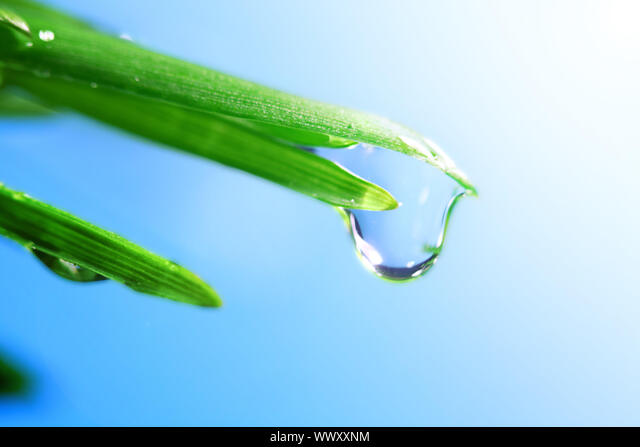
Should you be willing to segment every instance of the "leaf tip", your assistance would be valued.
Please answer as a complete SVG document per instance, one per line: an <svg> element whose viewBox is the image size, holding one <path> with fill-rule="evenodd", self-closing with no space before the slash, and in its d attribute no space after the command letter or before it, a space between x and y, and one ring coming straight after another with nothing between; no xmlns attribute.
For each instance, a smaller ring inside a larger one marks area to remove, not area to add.
<svg viewBox="0 0 640 447"><path fill-rule="evenodd" d="M386 211L395 209L399 207L399 203L386 189L374 184L370 184L370 188L360 200L356 202L352 201L348 208L369 210L372 211Z"/></svg>
<svg viewBox="0 0 640 447"><path fill-rule="evenodd" d="M217 308L218 308L222 307L223 303L222 299L211 289L212 294L210 294L204 307Z"/></svg>
<svg viewBox="0 0 640 447"><path fill-rule="evenodd" d="M383 188L378 185L374 185L376 207L371 210L385 211L392 210L398 208L400 204L390 192Z"/></svg>
<svg viewBox="0 0 640 447"><path fill-rule="evenodd" d="M202 307L211 308L218 308L222 306L223 302L221 298L213 288L203 281L198 278L199 291L195 294L191 300L187 301L191 303Z"/></svg>
<svg viewBox="0 0 640 447"><path fill-rule="evenodd" d="M387 202L385 202L384 208L381 209L381 211L386 211L393 210L398 208L400 204L394 197L389 194L389 198Z"/></svg>

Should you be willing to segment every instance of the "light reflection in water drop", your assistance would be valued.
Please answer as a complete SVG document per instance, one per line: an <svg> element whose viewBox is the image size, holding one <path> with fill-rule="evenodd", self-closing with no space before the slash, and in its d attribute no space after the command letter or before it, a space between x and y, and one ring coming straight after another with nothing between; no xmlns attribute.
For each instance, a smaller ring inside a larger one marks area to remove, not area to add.
<svg viewBox="0 0 640 447"><path fill-rule="evenodd" d="M55 34L53 31L47 30L40 30L38 35L41 41L48 42L55 40Z"/></svg>
<svg viewBox="0 0 640 447"><path fill-rule="evenodd" d="M107 278L93 271L70 262L51 255L35 248L31 248L31 252L51 271L59 276L72 281L81 282L91 282L107 280Z"/></svg>
<svg viewBox="0 0 640 447"><path fill-rule="evenodd" d="M351 171L387 189L402 205L396 209L389 211L373 211L340 209L350 230L358 254L364 265L377 275L388 280L403 281L414 279L425 273L436 261L443 247L449 217L456 204L465 194L465 189L454 180L427 163L391 150L361 144L349 149L338 149L316 148L316 153L337 163Z"/></svg>

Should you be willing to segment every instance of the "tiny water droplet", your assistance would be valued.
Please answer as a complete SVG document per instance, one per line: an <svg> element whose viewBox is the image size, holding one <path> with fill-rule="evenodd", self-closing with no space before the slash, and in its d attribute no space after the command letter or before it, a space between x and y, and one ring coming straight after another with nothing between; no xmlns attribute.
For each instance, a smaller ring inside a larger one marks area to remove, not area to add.
<svg viewBox="0 0 640 447"><path fill-rule="evenodd" d="M348 150L316 148L316 153L341 165L370 181L383 187L402 202L402 206L390 211L372 211L349 209L342 209L360 259L366 267L380 277L396 281L403 281L417 278L430 269L436 261L443 247L449 217L458 200L465 195L465 189L443 172L427 163L394 151L368 145L360 145Z"/></svg>
<svg viewBox="0 0 640 447"><path fill-rule="evenodd" d="M40 30L38 34L39 37L41 41L48 42L53 41L55 38L55 34L53 31L49 30Z"/></svg>
<svg viewBox="0 0 640 447"><path fill-rule="evenodd" d="M94 89L98 87L98 84L95 82L91 82L90 85L90 87Z"/></svg>
<svg viewBox="0 0 640 447"><path fill-rule="evenodd" d="M41 251L34 247L31 247L30 250L49 270L61 277L72 281L81 282L92 282L106 280L109 279L89 269L77 265L73 263Z"/></svg>

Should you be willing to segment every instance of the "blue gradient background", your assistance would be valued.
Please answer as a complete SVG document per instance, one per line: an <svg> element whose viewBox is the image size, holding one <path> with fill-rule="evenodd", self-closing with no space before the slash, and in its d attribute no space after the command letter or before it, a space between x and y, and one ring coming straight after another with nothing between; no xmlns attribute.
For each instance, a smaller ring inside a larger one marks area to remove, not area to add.
<svg viewBox="0 0 640 447"><path fill-rule="evenodd" d="M452 219L447 247L437 266L423 279L403 286L380 281L361 267L338 215L325 205L242 173L137 140L74 115L31 121L5 120L0 123L1 181L119 233L198 272L224 296L225 308L209 311L135 294L115 282L83 286L58 280L13 242L0 240L0 348L33 375L36 389L28 399L0 400L0 424L90 425L423 425L640 424L640 295L638 291L638 167L640 163L640 7L637 2L323 1L54 1L50 2L155 49L301 95L379 113L413 127L439 143L475 181L482 197L461 202Z"/></svg>

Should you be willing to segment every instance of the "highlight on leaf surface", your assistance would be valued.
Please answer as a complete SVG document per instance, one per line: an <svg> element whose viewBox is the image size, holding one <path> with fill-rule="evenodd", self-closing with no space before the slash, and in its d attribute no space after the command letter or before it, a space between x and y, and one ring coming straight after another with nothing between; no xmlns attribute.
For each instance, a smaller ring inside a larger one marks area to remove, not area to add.
<svg viewBox="0 0 640 447"><path fill-rule="evenodd" d="M23 34L28 37L31 37L31 31L28 26L26 22L19 16L8 9L0 8L0 24L8 27Z"/></svg>
<svg viewBox="0 0 640 447"><path fill-rule="evenodd" d="M35 253L44 264L60 276L77 281L94 281L105 277L122 283L136 291L191 304L209 307L219 307L222 303L218 295L196 275L176 264L152 253L113 233L97 227L74 216L0 184L0 234L13 239Z"/></svg>

